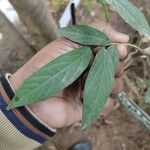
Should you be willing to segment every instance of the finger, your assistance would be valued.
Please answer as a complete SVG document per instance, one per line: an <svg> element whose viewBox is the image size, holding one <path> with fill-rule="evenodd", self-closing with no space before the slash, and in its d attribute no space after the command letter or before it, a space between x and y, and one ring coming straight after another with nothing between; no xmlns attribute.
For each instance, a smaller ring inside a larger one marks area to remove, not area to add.
<svg viewBox="0 0 150 150"><path fill-rule="evenodd" d="M129 36L125 34L121 33L117 31L112 28L110 28L109 30L108 28L108 33L107 34L111 41L114 42L123 43L127 43L129 40Z"/></svg>
<svg viewBox="0 0 150 150"><path fill-rule="evenodd" d="M115 70L115 77L117 78L122 76L124 72L124 63L122 62L120 62L117 66Z"/></svg>
<svg viewBox="0 0 150 150"><path fill-rule="evenodd" d="M110 97L109 97L104 107L103 106L102 114L103 118L107 118L111 113L113 111L116 104L116 100Z"/></svg>
<svg viewBox="0 0 150 150"><path fill-rule="evenodd" d="M122 61L126 59L128 54L127 48L124 44L121 44L117 45L117 46L119 54L119 58L121 62Z"/></svg>
<svg viewBox="0 0 150 150"><path fill-rule="evenodd" d="M101 21L91 24L92 27L94 27L99 30L103 32L105 32L105 33L113 43L114 42L124 43L128 42L129 38L129 36L125 34L121 33L117 31L109 24L103 21Z"/></svg>
<svg viewBox="0 0 150 150"><path fill-rule="evenodd" d="M114 83L113 88L111 93L114 95L118 95L121 91L123 86L122 78L120 77L121 78L116 78Z"/></svg>
<svg viewBox="0 0 150 150"><path fill-rule="evenodd" d="M39 59L36 60L39 60L40 59L40 62L49 63L47 62L51 61L59 56L72 50L75 48L79 47L79 45L64 38L59 38L61 39L58 39L52 42L45 47L40 51L38 52L37 56L35 55L34 57L39 57Z"/></svg>

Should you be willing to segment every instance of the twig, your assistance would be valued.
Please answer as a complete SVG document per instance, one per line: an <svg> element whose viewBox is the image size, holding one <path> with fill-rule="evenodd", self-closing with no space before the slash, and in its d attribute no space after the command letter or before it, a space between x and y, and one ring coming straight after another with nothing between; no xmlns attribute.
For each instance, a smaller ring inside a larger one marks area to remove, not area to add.
<svg viewBox="0 0 150 150"><path fill-rule="evenodd" d="M143 55L150 56L150 47L144 48L146 49L141 49L140 47L133 44L127 43L117 43L113 42L115 43L110 43L110 45L117 45L121 44L132 47L138 50L139 54L141 53L141 55ZM137 51L136 50L136 52L137 52Z"/></svg>
<svg viewBox="0 0 150 150"><path fill-rule="evenodd" d="M133 44L127 43L110 43L110 45L117 45L121 44L135 48L136 50L128 55L128 58L124 61L125 67L126 68L127 68L133 63L134 59L132 58L136 58L143 55L150 56L150 47L144 48L146 49L141 49L140 47Z"/></svg>
<svg viewBox="0 0 150 150"><path fill-rule="evenodd" d="M126 96L127 95L123 92L122 91L119 95L118 93L117 100L121 105L122 106L138 121L144 125L144 128L145 126L148 130L149 132L150 130L150 116L139 107L133 100L129 100Z"/></svg>
<svg viewBox="0 0 150 150"><path fill-rule="evenodd" d="M109 44L113 45L117 45L122 44L126 46L134 47L135 48L141 52L143 50L141 48L133 44L127 43L118 43L114 42Z"/></svg>

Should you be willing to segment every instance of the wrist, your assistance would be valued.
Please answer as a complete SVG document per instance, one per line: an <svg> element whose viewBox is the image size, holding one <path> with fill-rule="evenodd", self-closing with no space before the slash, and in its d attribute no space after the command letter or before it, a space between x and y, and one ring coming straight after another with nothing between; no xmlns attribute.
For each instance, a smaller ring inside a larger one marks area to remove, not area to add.
<svg viewBox="0 0 150 150"><path fill-rule="evenodd" d="M1 94L0 97L1 109L1 113L3 113L6 119L5 120L6 124L7 122L9 123L5 125L10 125L10 127L8 127L8 131L14 136L17 131L17 135L16 136L21 137L23 134L23 137L26 137L33 140L37 141L37 142L42 144L46 142L46 140L47 140L55 134L56 130L55 130L48 126L43 122L33 113L25 106L16 108L17 109L12 109L8 111L7 112L6 108L8 104L12 99L15 93L9 80L10 74L7 74L5 75L0 76L0 90ZM10 132L9 130L10 128ZM19 132L19 136L18 135Z"/></svg>

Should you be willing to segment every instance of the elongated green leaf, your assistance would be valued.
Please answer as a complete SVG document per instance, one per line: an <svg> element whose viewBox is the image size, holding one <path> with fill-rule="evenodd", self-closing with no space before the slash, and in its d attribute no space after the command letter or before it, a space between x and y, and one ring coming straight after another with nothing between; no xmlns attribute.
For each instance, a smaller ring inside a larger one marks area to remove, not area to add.
<svg viewBox="0 0 150 150"><path fill-rule="evenodd" d="M115 48L114 50L113 48L111 53L110 51L111 51L110 46L109 50L103 49L98 52L92 66L88 76L85 84L84 95L83 117L82 118L82 129L84 129L90 125L93 121L95 121L98 116L99 116L102 109L111 91L114 79L115 71L115 67L114 63L117 64L116 60L120 60L118 58L114 60L114 56L116 52ZM115 56L118 57L118 56L119 55Z"/></svg>
<svg viewBox="0 0 150 150"><path fill-rule="evenodd" d="M60 34L65 37L71 40L72 41L79 43L83 45L107 45L109 42L109 40L107 36L102 32L98 30L93 28L86 25L72 25L74 26L70 26L62 28L59 29Z"/></svg>
<svg viewBox="0 0 150 150"><path fill-rule="evenodd" d="M89 47L81 47L63 55L62 55L49 63L43 67L38 71L26 80L24 84L22 86L16 93L15 97L13 99L9 104L8 109L14 108L17 107L31 103L40 101L46 99L55 95L61 90L69 85L75 81L82 73L87 67L91 59L92 55L92 53Z"/></svg>
<svg viewBox="0 0 150 150"><path fill-rule="evenodd" d="M141 34L146 36L146 37L150 39L150 27L148 23L145 18L145 17L137 7L130 2L128 1L130 0L106 0L108 4L110 4L119 14L123 19L126 22L130 25Z"/></svg>
<svg viewBox="0 0 150 150"><path fill-rule="evenodd" d="M150 104L150 89L149 87L145 95L144 100L146 104Z"/></svg>

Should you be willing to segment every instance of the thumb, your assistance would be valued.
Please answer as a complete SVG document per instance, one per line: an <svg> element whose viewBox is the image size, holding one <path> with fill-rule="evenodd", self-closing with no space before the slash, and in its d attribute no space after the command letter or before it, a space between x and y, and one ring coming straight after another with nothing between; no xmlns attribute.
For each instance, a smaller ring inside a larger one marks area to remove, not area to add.
<svg viewBox="0 0 150 150"><path fill-rule="evenodd" d="M97 22L96 22L90 25L91 26L105 33L109 38L112 42L117 42L124 43L128 42L129 38L129 36L125 34L121 33L117 31L109 24L103 21L99 21Z"/></svg>

